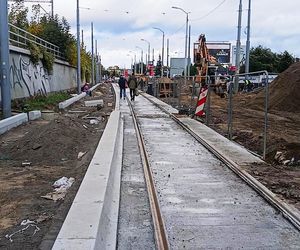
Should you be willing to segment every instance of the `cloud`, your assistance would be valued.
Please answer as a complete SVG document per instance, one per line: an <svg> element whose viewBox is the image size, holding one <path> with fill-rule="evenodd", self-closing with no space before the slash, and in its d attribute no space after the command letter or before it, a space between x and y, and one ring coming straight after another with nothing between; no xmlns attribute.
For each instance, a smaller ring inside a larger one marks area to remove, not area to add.
<svg viewBox="0 0 300 250"><path fill-rule="evenodd" d="M90 23L94 22L94 36L98 41L98 49L103 56L103 65L108 66L117 64L129 66L131 59L127 54L131 51L137 55L141 52L134 46L140 46L147 52L147 44L139 39L143 38L149 41L154 49L156 60L161 50L162 38L162 33L151 28L158 27L165 31L166 39L170 39L170 52L174 55L174 51L183 52L185 43L185 20L186 16L182 11L170 8L177 5L190 13L189 17L192 33L191 43L195 42L200 34L204 33L209 41L229 41L235 45L237 33L238 0L158 0L129 0L125 1L115 0L105 0L101 1L91 0L79 0L81 8L80 13L81 27L84 31L85 43L90 49ZM300 20L297 15L300 8L300 2L292 0L261 0L252 2L251 29L251 45L255 46L260 44L270 48L275 52L288 51L296 56L300 56L300 48L297 43L300 30ZM62 1L54 0L54 9L57 14L65 16L71 25L74 33L76 32L76 0L66 0ZM244 32L247 25L247 17L248 1L243 0L242 37L242 43L245 43L246 36Z"/></svg>

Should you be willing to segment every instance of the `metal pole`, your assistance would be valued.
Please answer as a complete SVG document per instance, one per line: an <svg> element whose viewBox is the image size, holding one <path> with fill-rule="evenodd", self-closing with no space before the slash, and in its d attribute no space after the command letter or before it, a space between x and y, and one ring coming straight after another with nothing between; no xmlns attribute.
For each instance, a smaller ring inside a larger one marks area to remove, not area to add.
<svg viewBox="0 0 300 250"><path fill-rule="evenodd" d="M241 40L240 42L241 36L241 31L242 13L242 0L240 0L239 6L238 21L238 30L237 34L236 51L236 74L239 74L240 66L240 56ZM240 77L235 77L234 90L235 94L236 93L238 92L239 78Z"/></svg>
<svg viewBox="0 0 300 250"><path fill-rule="evenodd" d="M152 54L152 66L154 63L154 49L153 47Z"/></svg>
<svg viewBox="0 0 300 250"><path fill-rule="evenodd" d="M101 59L101 55L99 55L99 64L100 68L99 66L99 71L100 83L102 80L102 70Z"/></svg>
<svg viewBox="0 0 300 250"><path fill-rule="evenodd" d="M169 39L167 39L167 77L169 77Z"/></svg>
<svg viewBox="0 0 300 250"><path fill-rule="evenodd" d="M190 50L191 36L191 25L189 25L189 30L188 45L188 70L187 74L188 72L188 77L190 77L190 61L191 63L190 54Z"/></svg>
<svg viewBox="0 0 300 250"><path fill-rule="evenodd" d="M164 43L165 35L163 31L162 34L163 32L162 46L162 61L161 65L162 63L161 68L161 77L163 77L164 65Z"/></svg>
<svg viewBox="0 0 300 250"><path fill-rule="evenodd" d="M77 0L77 91L79 95L81 91L80 84L81 86L81 66L80 49L80 27L79 4L79 0Z"/></svg>
<svg viewBox="0 0 300 250"><path fill-rule="evenodd" d="M210 76L207 76L208 86L207 98L206 113L206 125L209 125L210 121L211 111L210 113L211 109L211 81Z"/></svg>
<svg viewBox="0 0 300 250"><path fill-rule="evenodd" d="M230 80L230 84L229 88L230 94L229 92L228 107L228 139L231 140L232 140L232 112L233 104L232 106L233 92L233 85L232 80Z"/></svg>
<svg viewBox="0 0 300 250"><path fill-rule="evenodd" d="M51 0L51 11L52 19L54 16L54 4L53 0Z"/></svg>
<svg viewBox="0 0 300 250"><path fill-rule="evenodd" d="M249 69L250 53L250 27L251 11L251 0L248 0L248 5L249 3L248 10L248 16L247 33L246 50L246 56L245 69L245 73L249 73ZM248 76L247 74L247 78L248 80Z"/></svg>
<svg viewBox="0 0 300 250"><path fill-rule="evenodd" d="M263 158L265 161L266 157L267 139L267 135L268 121L268 113L269 95L269 84L268 73L266 73L266 77L265 96L265 107L264 130L264 139L263 154Z"/></svg>
<svg viewBox="0 0 300 250"><path fill-rule="evenodd" d="M148 42L148 60L147 65L149 65L150 61L150 42Z"/></svg>
<svg viewBox="0 0 300 250"><path fill-rule="evenodd" d="M82 28L81 33L81 44L83 47L84 41L84 33Z"/></svg>
<svg viewBox="0 0 300 250"><path fill-rule="evenodd" d="M141 50L141 57L140 70L140 74L143 74L143 50Z"/></svg>
<svg viewBox="0 0 300 250"><path fill-rule="evenodd" d="M91 22L91 43L92 49L91 47L92 51L92 66L91 75L92 79L91 84L94 85L95 81L94 66L94 43L93 28L93 22Z"/></svg>
<svg viewBox="0 0 300 250"><path fill-rule="evenodd" d="M136 53L134 56L134 73L136 76L137 71L136 70Z"/></svg>
<svg viewBox="0 0 300 250"><path fill-rule="evenodd" d="M8 23L8 9L7 0L0 0L0 65L1 63L0 68L1 92L2 104L3 118L7 118L11 116L11 88L9 74L9 39L8 34L9 36Z"/></svg>
<svg viewBox="0 0 300 250"><path fill-rule="evenodd" d="M98 53L97 44L97 40L95 40L95 48L96 62L96 68L95 77L96 85L99 81L99 72L98 65L99 67L98 62Z"/></svg>

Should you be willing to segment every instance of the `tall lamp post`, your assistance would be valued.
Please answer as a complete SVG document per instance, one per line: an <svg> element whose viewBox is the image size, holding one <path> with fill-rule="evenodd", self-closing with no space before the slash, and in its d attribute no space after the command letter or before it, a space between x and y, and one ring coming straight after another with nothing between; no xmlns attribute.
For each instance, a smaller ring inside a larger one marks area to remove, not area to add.
<svg viewBox="0 0 300 250"><path fill-rule="evenodd" d="M245 69L245 73L249 73L249 66L250 50L250 26L251 20L250 22L251 16L251 0L248 0L248 13L247 30L247 34L246 51L246 56ZM247 80L249 76L247 74Z"/></svg>
<svg viewBox="0 0 300 250"><path fill-rule="evenodd" d="M141 47L137 46L135 47L141 50L141 55L140 70L140 74L143 74L143 49Z"/></svg>
<svg viewBox="0 0 300 250"><path fill-rule="evenodd" d="M163 77L163 73L164 61L164 40L165 34L163 30L159 28L155 27L152 28L160 31L161 31L163 35L162 40L162 58L161 73L161 77Z"/></svg>
<svg viewBox="0 0 300 250"><path fill-rule="evenodd" d="M173 9L177 9L180 10L186 14L186 28L185 43L185 67L184 72L185 78L185 82L186 84L187 70L187 50L188 34L188 19L189 21L188 14L191 12L188 12L181 8L180 7L172 6Z"/></svg>
<svg viewBox="0 0 300 250"><path fill-rule="evenodd" d="M7 0L0 0L0 70L1 90L2 104L3 118L9 118L11 115L11 90L9 74L9 39L8 34L9 36L8 25L8 7Z"/></svg>
<svg viewBox="0 0 300 250"><path fill-rule="evenodd" d="M147 43L148 45L148 55L147 64L147 68L148 68L150 60L150 42L145 39L141 39L141 41L143 41Z"/></svg>
<svg viewBox="0 0 300 250"><path fill-rule="evenodd" d="M79 0L77 0L77 89L78 95L81 91L81 87L80 89L81 81L81 66L80 49L80 24L79 7Z"/></svg>

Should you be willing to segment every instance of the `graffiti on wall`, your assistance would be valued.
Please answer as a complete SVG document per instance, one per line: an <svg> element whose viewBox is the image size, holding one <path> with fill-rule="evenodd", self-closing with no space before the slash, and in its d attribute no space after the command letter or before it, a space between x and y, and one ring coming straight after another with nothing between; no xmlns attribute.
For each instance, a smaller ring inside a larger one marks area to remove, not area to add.
<svg viewBox="0 0 300 250"><path fill-rule="evenodd" d="M10 78L11 86L15 93L20 93L21 96L33 96L38 93L45 94L50 92L50 76L48 75L41 62L35 66L29 59L22 57L21 54L18 58L12 57L10 68Z"/></svg>

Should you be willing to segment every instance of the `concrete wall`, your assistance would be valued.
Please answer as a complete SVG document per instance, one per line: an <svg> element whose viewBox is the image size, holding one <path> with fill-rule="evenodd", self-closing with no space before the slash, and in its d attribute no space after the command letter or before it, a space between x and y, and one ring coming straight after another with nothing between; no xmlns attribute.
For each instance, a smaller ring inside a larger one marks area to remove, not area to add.
<svg viewBox="0 0 300 250"><path fill-rule="evenodd" d="M76 88L76 68L72 67L67 63L63 61L55 60L53 67L53 71L51 75L49 75L40 61L38 65L34 65L30 60L30 52L27 50L12 46L10 46L10 73L11 93L12 99L27 97L32 96L38 93L48 93L53 91L57 91L64 90L72 88ZM0 96L1 101L1 94Z"/></svg>

